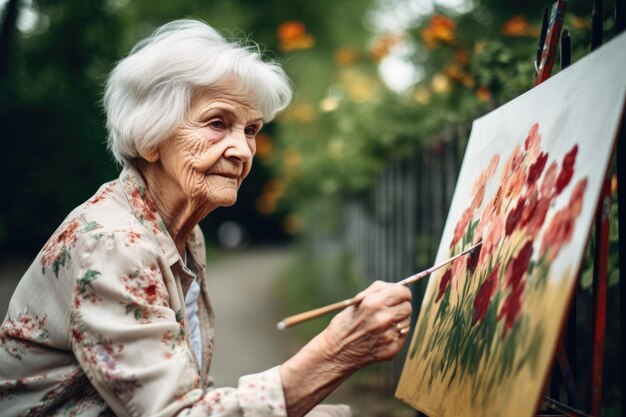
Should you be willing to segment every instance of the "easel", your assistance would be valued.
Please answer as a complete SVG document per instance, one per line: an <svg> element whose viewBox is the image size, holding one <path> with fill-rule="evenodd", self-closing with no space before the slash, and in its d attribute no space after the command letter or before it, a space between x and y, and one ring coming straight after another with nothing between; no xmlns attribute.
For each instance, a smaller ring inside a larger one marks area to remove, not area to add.
<svg viewBox="0 0 626 417"><path fill-rule="evenodd" d="M604 355L606 313L608 282L609 222L609 213L611 193L611 179L608 171L601 193L595 223L595 234L593 292L593 340L589 414L581 410L573 371L568 358L567 350L576 358L576 306L575 293L572 298L570 317L565 336L558 345L556 357L561 373L562 380L565 384L571 404L565 404L547 395L542 398L542 405L560 414L547 414L541 413L537 415L592 416L600 416L602 400L602 370ZM560 35L566 7L566 1L558 0L553 5L549 22L545 10L536 63L536 86L550 77L560 36L561 42L561 70L570 65L570 47L569 36L566 30ZM617 140L616 154L618 182L619 236L626 236L626 126L622 118L622 128ZM602 45L602 23L603 4L602 0L593 0L591 51L596 49ZM620 271L620 321L622 346L626 346L625 322L626 308L626 272L623 267ZM616 34L621 32L626 28L625 19L626 7L623 0L617 0L615 7ZM561 382L558 372L553 372L551 390L552 395L558 390ZM619 259L626 259L626 243L619 239ZM625 386L626 368L622 360L622 405L625 398Z"/></svg>

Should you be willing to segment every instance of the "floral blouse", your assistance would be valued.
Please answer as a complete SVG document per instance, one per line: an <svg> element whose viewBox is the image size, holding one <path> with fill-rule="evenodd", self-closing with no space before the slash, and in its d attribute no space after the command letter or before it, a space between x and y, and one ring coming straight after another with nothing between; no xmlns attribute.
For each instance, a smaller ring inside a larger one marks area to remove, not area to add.
<svg viewBox="0 0 626 417"><path fill-rule="evenodd" d="M285 404L278 366L262 373L241 377L238 388L213 388L209 373L213 342L213 312L207 290L204 237L197 226L186 244L202 292L198 300L198 313L203 347L201 367L191 347L184 296L194 276L184 264L152 200L148 197L143 179L136 169L126 165L118 180L103 185L95 195L72 212L45 245L20 282L12 298L0 332L0 416L280 416L286 416Z"/></svg>

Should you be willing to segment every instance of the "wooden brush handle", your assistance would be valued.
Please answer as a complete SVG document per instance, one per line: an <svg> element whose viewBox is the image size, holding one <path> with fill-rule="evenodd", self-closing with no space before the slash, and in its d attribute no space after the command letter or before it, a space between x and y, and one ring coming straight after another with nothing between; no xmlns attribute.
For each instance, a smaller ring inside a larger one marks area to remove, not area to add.
<svg viewBox="0 0 626 417"><path fill-rule="evenodd" d="M346 308L346 307L360 303L365 297L357 295L355 297L322 307L291 316L286 318L277 324L277 328L281 330L323 315ZM460 253L428 269L406 278L401 281L396 283L396 285L400 285L407 286L427 276L436 270L460 257L472 252L478 248L482 243L482 240L471 247Z"/></svg>
<svg viewBox="0 0 626 417"><path fill-rule="evenodd" d="M349 306L357 304L361 302L364 298L359 296L341 301L325 306L288 317L283 320L276 326L281 330L314 318L333 312L341 310Z"/></svg>

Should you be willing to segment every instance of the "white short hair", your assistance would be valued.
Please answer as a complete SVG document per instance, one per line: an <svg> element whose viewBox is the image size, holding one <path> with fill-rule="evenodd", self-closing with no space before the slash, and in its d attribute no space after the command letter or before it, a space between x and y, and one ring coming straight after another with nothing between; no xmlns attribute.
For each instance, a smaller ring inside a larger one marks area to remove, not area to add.
<svg viewBox="0 0 626 417"><path fill-rule="evenodd" d="M174 21L163 25L147 38L141 41L115 67L107 79L103 101L107 119L108 139L108 148L119 163L131 162L144 152L154 148L171 135L187 115L194 92L204 88L219 89L222 81L234 74L244 89L252 93L266 122L272 120L278 112L288 105L292 96L291 83L280 65L275 62L265 62L257 44L245 45L240 42L227 40L208 24L198 20L184 19Z"/></svg>

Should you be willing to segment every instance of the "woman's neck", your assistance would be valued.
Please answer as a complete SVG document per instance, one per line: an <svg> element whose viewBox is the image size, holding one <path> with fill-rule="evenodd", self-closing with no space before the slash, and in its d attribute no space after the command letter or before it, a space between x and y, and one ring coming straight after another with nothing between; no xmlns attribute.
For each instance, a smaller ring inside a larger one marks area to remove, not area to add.
<svg viewBox="0 0 626 417"><path fill-rule="evenodd" d="M158 162L150 162L142 160L135 163L145 181L148 194L153 201L163 221L168 232L173 239L179 253L183 256L185 249L185 243L196 225L209 213L216 208L207 204L203 204L187 197L182 190L181 186L163 172Z"/></svg>

